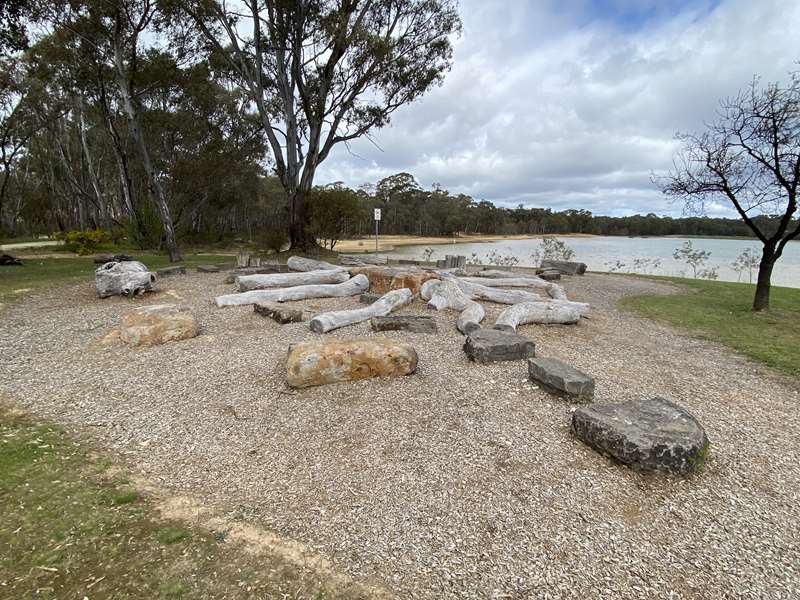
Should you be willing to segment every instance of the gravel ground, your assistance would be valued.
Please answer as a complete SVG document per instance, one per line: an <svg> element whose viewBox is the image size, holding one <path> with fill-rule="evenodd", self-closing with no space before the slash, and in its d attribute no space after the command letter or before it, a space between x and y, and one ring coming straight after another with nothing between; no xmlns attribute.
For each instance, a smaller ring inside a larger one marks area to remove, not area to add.
<svg viewBox="0 0 800 600"><path fill-rule="evenodd" d="M33 412L89 435L137 471L179 495L192 494L229 517L257 525L314 548L347 575L391 589L398 598L800 598L800 418L798 385L714 344L690 339L662 326L616 311L614 302L622 294L671 291L664 283L592 274L565 282L571 298L593 303L592 317L576 326L525 326L519 330L537 341L537 354L561 358L597 377L597 401L607 402L660 395L680 402L704 423L713 446L704 473L687 479L644 476L611 462L577 441L569 432L570 406L527 383L524 361L480 367L465 360L453 313L438 313L439 335L391 332L380 335L413 341L420 356L418 374L402 379L365 381L292 392L283 382L284 357L289 342L320 338L303 323L282 326L253 314L250 307L214 309L211 298L232 288L221 283L224 274L195 274L161 281L163 291L141 300L97 299L90 284L38 293L0 314L0 392ZM193 310L203 330L199 338L153 348L103 347L96 343L132 306L179 300ZM357 298L301 302L311 311L357 305ZM327 334L327 338L371 335L366 323ZM419 302L403 312L430 314ZM489 320L500 308L487 304Z"/></svg>

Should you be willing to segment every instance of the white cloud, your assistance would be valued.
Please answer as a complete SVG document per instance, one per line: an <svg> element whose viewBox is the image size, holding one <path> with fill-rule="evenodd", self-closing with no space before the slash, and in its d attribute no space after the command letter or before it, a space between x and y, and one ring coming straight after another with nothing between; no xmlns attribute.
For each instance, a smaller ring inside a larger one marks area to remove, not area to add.
<svg viewBox="0 0 800 600"><path fill-rule="evenodd" d="M412 172L424 186L439 182L448 189L503 204L589 209L598 214L660 213L678 215L682 209L661 196L650 181L650 173L668 169L675 147L674 132L697 129L712 116L720 98L735 93L757 73L767 80L784 80L800 55L786 47L800 18L800 3L771 0L724 0L718 4L694 3L676 13L664 12L665 3L654 0L614 0L615 13L600 13L589 0L539 3L468 0L462 4L463 36L456 42L455 63L443 86L397 113L391 126L373 134L379 149L363 138L351 144L352 154L340 147L318 170L318 183L341 180L354 187L400 171ZM715 216L729 214L725 204L714 205Z"/></svg>

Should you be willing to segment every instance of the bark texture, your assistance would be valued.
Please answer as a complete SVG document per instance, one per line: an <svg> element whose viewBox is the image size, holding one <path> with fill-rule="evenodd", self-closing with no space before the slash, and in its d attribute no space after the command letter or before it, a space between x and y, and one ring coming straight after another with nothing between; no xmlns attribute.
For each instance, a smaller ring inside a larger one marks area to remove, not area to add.
<svg viewBox="0 0 800 600"><path fill-rule="evenodd" d="M330 284L310 285L264 290L256 290L235 294L223 295L216 298L215 302L218 307L248 305L258 302L283 302L308 299L312 298L341 297L354 296L366 291L370 284L364 275L358 275L345 282L337 284Z"/></svg>
<svg viewBox="0 0 800 600"><path fill-rule="evenodd" d="M309 324L311 330L317 333L325 333L346 326L362 322L374 317L387 315L393 311L410 303L414 297L410 289L391 290L373 303L362 308L322 313L312 318Z"/></svg>
<svg viewBox="0 0 800 600"><path fill-rule="evenodd" d="M302 285L327 284L341 283L346 281L350 278L347 272L335 270L319 270L305 272L244 275L237 277L236 281L239 291L245 291L274 288L291 287Z"/></svg>
<svg viewBox="0 0 800 600"><path fill-rule="evenodd" d="M101 299L115 295L134 296L152 289L152 284L156 279L155 273L150 272L145 265L137 261L127 261L123 262L108 262L95 270L95 281L97 293Z"/></svg>
<svg viewBox="0 0 800 600"><path fill-rule="evenodd" d="M288 270L295 271L306 272L320 270L343 270L342 267L323 261L297 256L292 256L287 261Z"/></svg>

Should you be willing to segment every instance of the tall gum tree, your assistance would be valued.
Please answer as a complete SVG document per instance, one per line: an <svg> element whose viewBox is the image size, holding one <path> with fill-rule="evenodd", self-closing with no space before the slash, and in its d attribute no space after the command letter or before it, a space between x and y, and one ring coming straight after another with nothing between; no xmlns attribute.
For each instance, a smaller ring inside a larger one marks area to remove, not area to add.
<svg viewBox="0 0 800 600"><path fill-rule="evenodd" d="M753 305L753 311L769 310L772 271L788 243L800 235L797 193L800 182L800 76L795 72L785 86L774 82L763 87L757 79L737 96L721 101L716 121L706 126L705 132L677 135L682 145L669 174L656 180L665 194L683 199L688 209L703 212L705 201L723 199L730 203L747 226L762 244L762 250Z"/></svg>
<svg viewBox="0 0 800 600"><path fill-rule="evenodd" d="M257 110L279 178L288 198L290 240L292 248L307 249L317 246L306 217L306 197L312 187L316 170L335 146L366 135L388 123L393 112L416 99L442 80L452 61L451 36L460 32L461 25L455 0L174 0L172 6L184 16L227 64Z"/></svg>

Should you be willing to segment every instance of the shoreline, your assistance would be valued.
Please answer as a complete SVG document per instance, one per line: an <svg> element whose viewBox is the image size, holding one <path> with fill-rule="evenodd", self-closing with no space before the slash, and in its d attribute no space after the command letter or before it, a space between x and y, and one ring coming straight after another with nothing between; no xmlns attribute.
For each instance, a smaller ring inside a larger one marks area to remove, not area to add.
<svg viewBox="0 0 800 600"><path fill-rule="evenodd" d="M593 234L572 233L555 235L547 234L500 235L463 235L456 237L419 236L397 235L379 235L378 252L390 252L399 247L430 245L449 245L469 243L483 243L512 240L541 239L545 237L573 238L578 237L597 237ZM348 253L368 253L375 252L375 239L370 238L340 240L336 244L334 251Z"/></svg>

